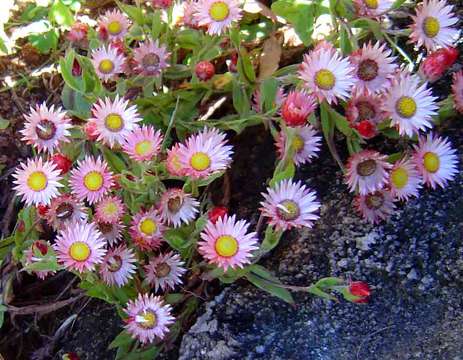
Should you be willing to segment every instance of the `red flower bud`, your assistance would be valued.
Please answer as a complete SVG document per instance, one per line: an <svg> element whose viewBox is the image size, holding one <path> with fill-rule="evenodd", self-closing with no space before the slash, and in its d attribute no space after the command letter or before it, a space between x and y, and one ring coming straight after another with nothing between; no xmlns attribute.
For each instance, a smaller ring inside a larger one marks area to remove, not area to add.
<svg viewBox="0 0 463 360"><path fill-rule="evenodd" d="M159 8L163 9L167 8L171 6L173 2L173 0L152 0L152 6L155 8Z"/></svg>
<svg viewBox="0 0 463 360"><path fill-rule="evenodd" d="M116 52L120 55L124 55L125 53L125 46L123 40L119 39L115 39L117 40L113 40L110 44L110 47L116 50Z"/></svg>
<svg viewBox="0 0 463 360"><path fill-rule="evenodd" d="M72 75L75 76L81 76L82 74L82 69L79 62L78 63L77 59L74 59L73 65L72 68Z"/></svg>
<svg viewBox="0 0 463 360"><path fill-rule="evenodd" d="M49 209L50 208L46 205L40 204L38 206L37 204L37 209L39 216L44 217L45 217Z"/></svg>
<svg viewBox="0 0 463 360"><path fill-rule="evenodd" d="M231 60L228 67L230 72L237 72L238 55L236 52L231 55Z"/></svg>
<svg viewBox="0 0 463 360"><path fill-rule="evenodd" d="M281 115L286 124L291 127L306 125L308 116L315 110L316 104L313 96L308 94L303 91L291 91L286 98L281 108Z"/></svg>
<svg viewBox="0 0 463 360"><path fill-rule="evenodd" d="M228 213L228 209L226 207L222 206L218 206L213 208L208 212L208 218L211 222L215 224L216 223L218 219L223 217Z"/></svg>
<svg viewBox="0 0 463 360"><path fill-rule="evenodd" d="M88 121L84 127L84 130L88 140L91 141L95 141L98 137L97 129L96 126L95 122L91 121Z"/></svg>
<svg viewBox="0 0 463 360"><path fill-rule="evenodd" d="M195 69L195 73L198 78L203 81L206 81L213 77L215 73L215 68L213 64L211 62L207 61L201 61L196 64Z"/></svg>
<svg viewBox="0 0 463 360"><path fill-rule="evenodd" d="M58 153L59 154L54 154L51 159L54 164L55 164L57 169L61 170L61 175L65 174L69 171L72 166L72 162L70 159L63 155Z"/></svg>
<svg viewBox="0 0 463 360"><path fill-rule="evenodd" d="M33 252L35 248L36 249L44 256L48 253L48 248L47 244L44 241L38 240L32 244L32 250Z"/></svg>
<svg viewBox="0 0 463 360"><path fill-rule="evenodd" d="M356 303L367 303L368 301L369 296L371 295L371 291L369 285L365 282L359 281L355 281L357 282L351 282L349 285L349 291L351 295L359 297L360 298L353 301Z"/></svg>
<svg viewBox="0 0 463 360"><path fill-rule="evenodd" d="M106 27L102 25L100 25L98 29L98 36L101 41L106 41L108 38L108 31Z"/></svg>
<svg viewBox="0 0 463 360"><path fill-rule="evenodd" d="M80 360L80 357L76 354L78 353L72 352L70 352L63 355L63 360Z"/></svg>
<svg viewBox="0 0 463 360"><path fill-rule="evenodd" d="M25 222L22 220L20 220L17 227L17 231L20 232L24 232L25 230Z"/></svg>
<svg viewBox="0 0 463 360"><path fill-rule="evenodd" d="M453 65L456 60L458 56L458 51L454 48L451 47L439 49L429 54L424 60L420 66L419 73L429 81L433 82L437 80L447 71L449 67Z"/></svg>
<svg viewBox="0 0 463 360"><path fill-rule="evenodd" d="M363 138L368 139L373 138L376 134L376 129L375 125L368 120L364 120L355 125L356 130L357 130L360 134Z"/></svg>

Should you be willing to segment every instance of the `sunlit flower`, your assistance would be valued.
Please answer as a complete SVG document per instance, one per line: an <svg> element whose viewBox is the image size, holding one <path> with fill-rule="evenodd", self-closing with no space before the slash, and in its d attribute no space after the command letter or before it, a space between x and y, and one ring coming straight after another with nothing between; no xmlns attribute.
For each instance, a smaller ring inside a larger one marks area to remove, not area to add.
<svg viewBox="0 0 463 360"><path fill-rule="evenodd" d="M127 34L128 30L130 24L128 18L122 13L118 9L114 10L108 10L99 20L99 27L106 29L109 40L123 39L126 34Z"/></svg>
<svg viewBox="0 0 463 360"><path fill-rule="evenodd" d="M91 55L93 64L96 72L99 77L104 81L108 81L112 79L119 74L124 72L125 57L117 52L117 50L112 47L103 47L92 51Z"/></svg>
<svg viewBox="0 0 463 360"><path fill-rule="evenodd" d="M49 242L42 240L34 241L30 247L24 251L25 266L29 266L35 263L43 261L41 256L46 256L51 250L51 246ZM43 280L47 277L55 273L55 271L41 270L32 271L39 279ZM40 254L37 258L36 253Z"/></svg>
<svg viewBox="0 0 463 360"><path fill-rule="evenodd" d="M393 197L402 200L407 200L411 197L418 197L419 193L419 189L422 187L422 179L413 161L407 158L403 158L395 163L392 168L390 174L390 179L389 183L390 191Z"/></svg>
<svg viewBox="0 0 463 360"><path fill-rule="evenodd" d="M136 161L149 161L159 154L163 140L163 136L160 130L156 130L151 126L144 125L141 127L137 127L129 134L128 134L122 147L125 153L127 153L132 160Z"/></svg>
<svg viewBox="0 0 463 360"><path fill-rule="evenodd" d="M108 245L113 246L118 243L122 240L123 236L122 232L125 227L120 221L113 223L106 223L101 221L95 220L95 224L98 230L100 231L101 235Z"/></svg>
<svg viewBox="0 0 463 360"><path fill-rule="evenodd" d="M198 26L198 21L194 15L196 13L197 1L195 0L188 0L183 2L183 21L184 25L193 28L197 28Z"/></svg>
<svg viewBox="0 0 463 360"><path fill-rule="evenodd" d="M394 63L394 57L391 57L391 50L386 48L386 44L381 45L378 41L373 47L371 43L365 44L359 49L350 55L350 61L354 67L354 74L356 81L355 88L361 91L367 91L373 93L381 92L386 89L390 84L390 82L397 67Z"/></svg>
<svg viewBox="0 0 463 360"><path fill-rule="evenodd" d="M281 115L285 123L290 127L295 126L301 126L307 124L308 116L314 112L317 106L315 97L313 95L309 95L306 91L290 91L290 92L284 101L281 108Z"/></svg>
<svg viewBox="0 0 463 360"><path fill-rule="evenodd" d="M394 2L393 0L354 0L354 4L356 8L359 15L364 16L375 18L379 17L389 10L390 10Z"/></svg>
<svg viewBox="0 0 463 360"><path fill-rule="evenodd" d="M129 301L125 310L128 317L125 329L135 338L144 344L153 342L157 338L162 340L169 331L168 326L174 323L175 319L171 314L172 310L171 306L163 302L161 298L162 297L145 294L139 294L137 299Z"/></svg>
<svg viewBox="0 0 463 360"><path fill-rule="evenodd" d="M453 27L458 22L458 18L453 12L453 6L447 4L445 0L424 0L422 3L416 6L416 16L412 16L414 22L411 26L412 31L410 35L411 41L416 43L419 47L424 45L428 51L433 50L439 47L443 47L452 46L459 36L459 30Z"/></svg>
<svg viewBox="0 0 463 360"><path fill-rule="evenodd" d="M331 104L336 104L338 99L344 100L349 96L351 89L355 82L353 75L354 69L347 58L342 58L338 52L334 52L327 49L322 48L304 55L304 61L300 64L299 76L305 83L306 89L314 94L321 103L324 100Z"/></svg>
<svg viewBox="0 0 463 360"><path fill-rule="evenodd" d="M365 195L374 191L382 189L388 182L388 170L393 166L387 162L387 156L381 154L372 150L363 150L363 151L353 154L349 159L347 166L346 181L351 192L354 192L358 190L361 195Z"/></svg>
<svg viewBox="0 0 463 360"><path fill-rule="evenodd" d="M58 147L60 142L69 142L68 136L70 136L69 130L72 126L70 120L62 110L60 107L55 110L54 104L49 109L44 102L43 104L30 109L30 114L25 115L26 120L24 129L19 132L23 135L22 140L38 149L38 152L47 152L52 153Z"/></svg>
<svg viewBox="0 0 463 360"><path fill-rule="evenodd" d="M377 125L385 119L386 115L383 109L383 96L381 95L362 92L354 91L351 98L347 103L346 112L346 117L352 127L358 130L362 137L368 139L369 139L377 135ZM365 127L368 122L369 127Z"/></svg>
<svg viewBox="0 0 463 360"><path fill-rule="evenodd" d="M429 186L434 189L438 186L443 188L447 185L448 181L451 181L458 172L457 166L458 164L458 157L455 149L452 148L448 139L440 137L431 133L424 137L420 137L419 143L415 148L414 160L419 172L420 172L423 177L424 182Z"/></svg>
<svg viewBox="0 0 463 360"><path fill-rule="evenodd" d="M34 159L28 159L26 163L21 163L13 174L15 187L14 188L27 206L44 204L48 206L53 198L59 195L59 188L63 186L60 182L61 180L60 172L52 162L47 161L43 162L42 158L36 158Z"/></svg>
<svg viewBox="0 0 463 360"><path fill-rule="evenodd" d="M250 224L244 220L236 221L235 215L231 216L225 215L213 223L209 221L200 236L202 240L198 245L198 250L201 255L211 263L221 268L225 271L229 268L242 267L250 262L252 255L252 251L257 249L257 233L248 231Z"/></svg>
<svg viewBox="0 0 463 360"><path fill-rule="evenodd" d="M93 204L101 200L110 190L114 183L112 178L112 174L109 170L105 161L100 158L95 159L91 157L87 156L84 160L78 161L78 165L76 169L72 170L69 182L73 194L80 200L87 200L89 204Z"/></svg>
<svg viewBox="0 0 463 360"><path fill-rule="evenodd" d="M172 176L182 176L185 174L185 170L181 162L179 157L180 143L176 143L176 144L172 146L172 148L167 150L166 168L167 168L168 173Z"/></svg>
<svg viewBox="0 0 463 360"><path fill-rule="evenodd" d="M101 99L93 106L92 111L93 117L89 121L95 122L98 135L97 141L98 140L112 147L116 144L123 144L130 133L137 127L137 123L142 120L137 110L136 106L129 106L129 102L121 98L117 95L114 101L109 98Z"/></svg>
<svg viewBox="0 0 463 360"><path fill-rule="evenodd" d="M100 201L95 207L95 218L99 221L107 223L116 223L121 219L125 212L125 207L120 198L116 196L107 196Z"/></svg>
<svg viewBox="0 0 463 360"><path fill-rule="evenodd" d="M389 91L385 96L384 109L391 117L391 125L397 126L398 130L401 135L407 135L411 138L413 135L432 127L432 116L437 114L436 97L432 96L431 89L427 89L427 83L420 84L420 80L418 76L414 75L403 74L394 80Z"/></svg>
<svg viewBox="0 0 463 360"><path fill-rule="evenodd" d="M269 218L269 224L276 226L277 229L286 230L293 228L298 228L305 227L312 228L313 222L320 217L316 214L320 208L320 204L316 199L316 193L299 181L294 183L290 180L282 180L273 187L267 188L267 193L262 193L264 200L261 204L262 215Z"/></svg>
<svg viewBox="0 0 463 360"><path fill-rule="evenodd" d="M242 11L237 0L199 0L196 5L196 10L193 14L194 19L197 21L199 26L206 26L208 34L213 35L220 35L227 29L231 27L232 23L240 20L242 16Z"/></svg>
<svg viewBox="0 0 463 360"><path fill-rule="evenodd" d="M146 250L157 249L160 245L162 241L162 237L165 227L162 223L162 220L157 210L153 208L147 211L140 211L133 218L130 229L130 234L139 247Z"/></svg>
<svg viewBox="0 0 463 360"><path fill-rule="evenodd" d="M225 133L213 132L205 130L197 134L190 136L186 141L184 145L180 145L178 152L178 159L187 176L190 176L194 179L205 178L215 173L226 170L231 164L232 146L228 145L225 139Z"/></svg>
<svg viewBox="0 0 463 360"><path fill-rule="evenodd" d="M259 113L264 111L263 109L262 98L261 93L259 89L256 89L253 94L252 100L252 106L253 110ZM286 97L284 90L280 87L278 87L276 91L275 98L273 102L272 103L272 107L278 110L280 109L284 102Z"/></svg>
<svg viewBox="0 0 463 360"><path fill-rule="evenodd" d="M166 223L175 227L179 227L182 223L187 224L191 222L196 216L199 210L200 203L189 194L184 192L181 188L174 188L173 189L169 189L162 194L160 204L160 212L162 220Z"/></svg>
<svg viewBox="0 0 463 360"><path fill-rule="evenodd" d="M382 220L386 220L395 211L395 207L391 193L387 191L383 190L379 190L374 192L363 195L357 195L354 200L354 204L359 214L370 223L377 224Z"/></svg>
<svg viewBox="0 0 463 360"><path fill-rule="evenodd" d="M454 106L457 111L461 113L463 113L463 70L460 70L460 71L453 74L452 95L453 93Z"/></svg>
<svg viewBox="0 0 463 360"><path fill-rule="evenodd" d="M45 218L50 226L57 231L62 229L72 223L83 221L87 220L87 212L85 208L82 203L76 200L72 195L68 194L63 194L58 197L53 199L47 212Z"/></svg>
<svg viewBox="0 0 463 360"><path fill-rule="evenodd" d="M156 292L160 289L164 291L169 289L173 289L176 287L174 286L182 283L181 277L186 271L184 264L179 255L172 252L168 252L170 253L162 254L154 258L150 259L149 264L145 266L146 279L154 287Z"/></svg>
<svg viewBox="0 0 463 360"><path fill-rule="evenodd" d="M107 285L115 285L119 287L123 286L129 282L135 272L137 260L132 250L127 248L126 245L121 245L109 250L101 263L99 271L102 278Z"/></svg>
<svg viewBox="0 0 463 360"><path fill-rule="evenodd" d="M167 63L170 53L168 53L165 46L159 46L158 41L147 41L143 43L138 47L134 49L134 58L136 65L135 69L140 73L146 76L158 76L162 70L170 65Z"/></svg>
<svg viewBox="0 0 463 360"><path fill-rule="evenodd" d="M310 125L295 127L287 130L289 131L293 130L293 137L291 145L292 150L294 151L293 160L296 165L301 165L306 163L310 163L320 150L321 142L321 137L317 135L317 131ZM287 137L285 131L280 131L276 140L276 144L280 159L284 158L285 150L287 143Z"/></svg>
<svg viewBox="0 0 463 360"><path fill-rule="evenodd" d="M83 222L76 222L65 228L60 231L57 236L56 241L53 247L57 253L58 260L69 270L76 270L81 273L85 271L93 271L96 265L101 263L106 253L105 247L106 243L97 229L94 224L90 224Z"/></svg>

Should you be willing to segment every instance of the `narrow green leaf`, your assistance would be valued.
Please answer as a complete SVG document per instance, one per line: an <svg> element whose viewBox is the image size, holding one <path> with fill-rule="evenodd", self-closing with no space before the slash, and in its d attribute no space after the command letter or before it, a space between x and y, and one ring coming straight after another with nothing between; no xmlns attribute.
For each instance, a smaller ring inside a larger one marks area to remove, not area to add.
<svg viewBox="0 0 463 360"><path fill-rule="evenodd" d="M271 294L272 295L277 297L290 304L294 304L294 299L289 291L270 282L252 273L247 273L246 277L249 281L257 287Z"/></svg>
<svg viewBox="0 0 463 360"><path fill-rule="evenodd" d="M111 169L118 172L119 173L126 169L126 165L124 161L114 152L105 147L102 149L104 156L104 157L108 163Z"/></svg>
<svg viewBox="0 0 463 360"><path fill-rule="evenodd" d="M260 249L265 252L269 252L270 251L277 246L282 236L283 232L284 231L280 231L274 230L271 226L267 226L265 233L264 239L261 244Z"/></svg>

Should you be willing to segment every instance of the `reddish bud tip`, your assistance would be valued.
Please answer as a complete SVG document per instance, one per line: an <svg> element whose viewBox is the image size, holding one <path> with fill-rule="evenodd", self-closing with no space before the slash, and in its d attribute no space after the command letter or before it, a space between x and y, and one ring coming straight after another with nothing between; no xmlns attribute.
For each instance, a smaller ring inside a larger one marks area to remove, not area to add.
<svg viewBox="0 0 463 360"><path fill-rule="evenodd" d="M370 296L371 295L371 291L369 285L365 282L359 281L355 281L357 282L351 282L349 286L349 291L352 295L357 296L364 298L366 298Z"/></svg>
<svg viewBox="0 0 463 360"><path fill-rule="evenodd" d="M358 123L355 127L356 129L360 134L363 138L368 139L373 138L376 134L376 129L375 125L368 120L363 120Z"/></svg>
<svg viewBox="0 0 463 360"><path fill-rule="evenodd" d="M152 5L154 8L158 8L165 9L171 6L173 2L173 0L152 0Z"/></svg>
<svg viewBox="0 0 463 360"><path fill-rule="evenodd" d="M215 73L215 68L213 64L211 62L207 61L201 61L196 64L195 69L195 73L198 78L203 81L206 81L213 77Z"/></svg>
<svg viewBox="0 0 463 360"><path fill-rule="evenodd" d="M32 250L33 252L35 248L36 249L44 256L48 253L48 246L44 241L38 240L32 244Z"/></svg>
<svg viewBox="0 0 463 360"><path fill-rule="evenodd" d="M98 137L97 129L96 126L95 122L91 121L88 121L84 127L84 131L89 141L95 141Z"/></svg>
<svg viewBox="0 0 463 360"><path fill-rule="evenodd" d="M458 56L458 51L454 48L450 47L439 49L431 53L425 58L420 67L419 72L429 81L433 82L437 80L447 71L449 67L453 65L456 60Z"/></svg>
<svg viewBox="0 0 463 360"><path fill-rule="evenodd" d="M38 206L37 204L37 209L39 216L44 217L45 217L49 209L50 208L46 205L40 204Z"/></svg>
<svg viewBox="0 0 463 360"><path fill-rule="evenodd" d="M73 65L72 68L72 75L75 76L81 76L82 74L82 69L79 62L78 63L77 59L74 59Z"/></svg>
<svg viewBox="0 0 463 360"><path fill-rule="evenodd" d="M228 213L228 209L226 207L222 206L218 206L213 208L208 212L208 218L211 222L215 224L218 220L218 219L223 217Z"/></svg>
<svg viewBox="0 0 463 360"><path fill-rule="evenodd" d="M110 47L116 50L116 52L120 55L124 55L125 53L125 46L123 40L119 39L115 40L114 40L110 43Z"/></svg>
<svg viewBox="0 0 463 360"><path fill-rule="evenodd" d="M108 31L106 27L102 25L100 25L98 29L98 36L101 41L106 41L108 38Z"/></svg>
<svg viewBox="0 0 463 360"><path fill-rule="evenodd" d="M55 164L57 169L61 170L61 175L65 174L70 170L72 166L72 162L70 159L63 155L58 153L59 154L54 154L51 159L54 164Z"/></svg>
<svg viewBox="0 0 463 360"><path fill-rule="evenodd" d="M17 227L17 231L20 232L24 232L25 230L25 224L23 220L20 220Z"/></svg>

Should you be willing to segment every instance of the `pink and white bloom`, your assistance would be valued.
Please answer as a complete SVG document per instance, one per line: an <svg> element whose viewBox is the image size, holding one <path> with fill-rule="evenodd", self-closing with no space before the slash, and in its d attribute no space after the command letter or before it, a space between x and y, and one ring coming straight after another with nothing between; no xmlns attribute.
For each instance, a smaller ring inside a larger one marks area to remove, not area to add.
<svg viewBox="0 0 463 360"><path fill-rule="evenodd" d="M458 18L453 12L453 6L447 4L446 0L424 0L422 3L416 6L416 15L412 17L414 23L410 26L412 31L410 35L410 41L416 43L418 47L424 46L428 51L435 50L440 47L446 47L451 46L455 43L459 36L460 31L453 26L458 23Z"/></svg>
<svg viewBox="0 0 463 360"><path fill-rule="evenodd" d="M108 223L116 223L121 219L125 212L125 206L120 198L116 196L107 196L100 201L95 207L95 217L98 221Z"/></svg>
<svg viewBox="0 0 463 360"><path fill-rule="evenodd" d="M136 106L129 106L129 102L121 98L117 95L114 101L109 98L101 99L93 106L92 111L93 118L89 119L90 122L94 122L96 126L97 140L101 141L112 148L117 144L122 145L131 132L137 127L137 123L142 120L137 110Z"/></svg>
<svg viewBox="0 0 463 360"><path fill-rule="evenodd" d="M209 221L200 235L202 240L198 243L198 251L208 262L222 268L225 272L229 268L243 267L246 264L250 263L252 256L252 251L258 249L257 242L258 240L256 232L248 232L250 224L244 220L236 221L235 215L231 216L225 215L219 218L215 223Z"/></svg>
<svg viewBox="0 0 463 360"><path fill-rule="evenodd" d="M159 45L157 41L153 41L149 40L140 44L139 47L134 49L135 70L139 73L146 76L156 76L160 75L162 71L169 66L168 62L167 62L170 55L167 51L165 46Z"/></svg>
<svg viewBox="0 0 463 360"><path fill-rule="evenodd" d="M101 263L106 253L106 244L99 231L94 224L90 224L83 222L76 222L65 228L60 231L57 236L56 241L53 247L57 254L58 261L62 263L64 267L70 270L75 270L81 273L85 271L91 271L95 269L95 266Z"/></svg>
<svg viewBox="0 0 463 360"><path fill-rule="evenodd" d="M165 227L162 222L162 219L158 211L154 208L146 211L141 211L136 214L133 219L131 225L129 232L133 239L141 249L149 250L152 249L157 249L161 245L163 233L165 231Z"/></svg>
<svg viewBox="0 0 463 360"><path fill-rule="evenodd" d="M88 156L83 160L78 161L77 168L72 170L69 181L72 192L77 199L82 200L87 200L88 204L93 204L101 200L111 189L114 183L111 173L106 162L100 158L93 158Z"/></svg>
<svg viewBox="0 0 463 360"><path fill-rule="evenodd" d="M100 231L101 235L106 242L109 246L113 246L121 241L123 237L123 232L125 225L120 221L113 223L107 223L96 220L94 223L99 231Z"/></svg>
<svg viewBox="0 0 463 360"><path fill-rule="evenodd" d="M393 0L354 0L354 5L356 8L359 15L374 18L378 18L389 10L390 10L394 2Z"/></svg>
<svg viewBox="0 0 463 360"><path fill-rule="evenodd" d="M300 165L311 162L313 158L315 158L320 150L321 142L321 137L312 125L287 128L287 131L293 131L292 144L287 145L287 137L285 131L280 131L277 136L276 144L280 159L283 159L286 150L286 146L291 147L294 152L293 158L292 158L295 165Z"/></svg>
<svg viewBox="0 0 463 360"><path fill-rule="evenodd" d="M387 162L387 156L381 154L372 150L364 150L350 156L347 166L346 181L351 192L355 192L358 191L361 195L365 195L374 191L382 189L388 182L389 176L388 172L393 166Z"/></svg>
<svg viewBox="0 0 463 360"><path fill-rule="evenodd" d="M386 48L386 44L381 45L378 41L373 47L371 43L365 44L359 49L350 55L350 62L354 65L355 87L356 89L362 92L378 93L387 89L394 74L398 66L394 62L395 58L391 56L392 53L390 49Z"/></svg>
<svg viewBox="0 0 463 360"><path fill-rule="evenodd" d="M379 190L374 192L363 195L357 195L354 200L354 204L358 212L364 219L373 224L376 224L383 220L387 219L392 215L395 210L395 205L391 193L385 190Z"/></svg>
<svg viewBox="0 0 463 360"><path fill-rule="evenodd" d="M122 146L125 153L127 153L132 160L141 162L144 161L149 161L159 154L161 147L164 138L161 131L157 130L156 132L152 126L142 125L144 126L135 128L131 133L126 136L125 141Z"/></svg>
<svg viewBox="0 0 463 360"><path fill-rule="evenodd" d="M49 208L45 216L45 218L48 224L53 227L53 229L57 231L62 229L72 223L86 221L87 217L87 210L80 201L76 200L72 195L68 194L64 194L52 199L52 200Z"/></svg>
<svg viewBox="0 0 463 360"><path fill-rule="evenodd" d="M232 146L227 145L226 134L215 131L211 131L206 129L199 133L191 136L186 140L185 144L180 145L178 151L178 160L185 174L195 179L207 178L209 176L218 172L226 170L231 165Z"/></svg>
<svg viewBox="0 0 463 360"><path fill-rule="evenodd" d="M128 283L130 279L132 279L135 272L137 259L132 249L128 249L125 245L120 245L112 249L109 249L100 266L99 272L103 280L106 284L111 286L114 285L121 287Z"/></svg>
<svg viewBox="0 0 463 360"><path fill-rule="evenodd" d="M44 102L43 104L42 104L30 109L30 114L25 115L26 122L23 130L19 131L23 136L21 140L25 141L26 143L35 147L40 152L47 152L51 154L59 146L60 142L69 142L68 136L70 136L69 130L72 126L69 119L64 111L60 108L55 108L53 104L49 109Z"/></svg>
<svg viewBox="0 0 463 360"><path fill-rule="evenodd" d="M300 64L299 76L305 83L306 89L314 94L320 102L325 100L330 104L337 104L337 99L344 100L348 98L351 90L355 82L353 75L354 68L350 63L348 58L342 58L339 53L325 48L321 48L310 52L304 56L304 61Z"/></svg>
<svg viewBox="0 0 463 360"><path fill-rule="evenodd" d="M351 98L347 103L346 112L346 117L352 127L356 129L363 138L369 139L377 135L377 125L381 122L386 119L386 114L383 109L383 95L354 91ZM369 128L365 129L366 122L371 125Z"/></svg>
<svg viewBox="0 0 463 360"><path fill-rule="evenodd" d="M59 195L59 188L63 186L60 182L62 178L60 175L60 171L53 162L45 161L45 162L40 158L31 159L29 158L26 163L21 163L17 168L13 176L15 178L14 182L15 186L14 189L25 203L27 206L34 205L49 205L52 199Z"/></svg>
<svg viewBox="0 0 463 360"><path fill-rule="evenodd" d="M238 0L199 0L196 4L195 11L193 15L199 26L207 26L207 33L211 35L221 35L227 29L231 27L233 23L239 21L242 16L242 11Z"/></svg>
<svg viewBox="0 0 463 360"><path fill-rule="evenodd" d="M144 344L153 342L156 338L162 340L169 331L168 327L176 321L172 315L172 309L170 305L164 303L161 297L145 294L139 294L137 299L129 301L125 310L128 318L124 327L132 336Z"/></svg>
<svg viewBox="0 0 463 360"><path fill-rule="evenodd" d="M453 94L454 106L457 111L461 113L463 113L463 70L460 70L460 71L453 74L452 93Z"/></svg>
<svg viewBox="0 0 463 360"><path fill-rule="evenodd" d="M169 225L173 225L174 227L178 227L182 225L182 223L187 224L194 220L199 211L200 203L189 194L179 188L167 189L162 195L159 208L162 220Z"/></svg>
<svg viewBox="0 0 463 360"><path fill-rule="evenodd" d="M123 40L125 35L128 33L128 29L130 24L129 20L123 13L116 9L114 10L108 10L104 15L99 18L99 24L100 28L104 28L107 34L110 41L117 40Z"/></svg>
<svg viewBox="0 0 463 360"><path fill-rule="evenodd" d="M105 82L115 78L118 75L124 72L125 57L121 54L118 53L117 49L111 47L102 47L98 49L92 51L91 56L91 60L94 66L96 72L100 79L101 79Z"/></svg>
<svg viewBox="0 0 463 360"><path fill-rule="evenodd" d="M450 182L458 172L458 158L456 150L452 148L449 140L430 133L425 137L420 137L418 145L415 148L414 161L426 185L427 185L434 189L438 186L445 188L449 180Z"/></svg>
<svg viewBox="0 0 463 360"><path fill-rule="evenodd" d="M407 200L412 197L419 197L419 190L422 186L422 179L417 169L415 164L411 159L403 158L395 163L391 169L389 187L392 196L400 200Z"/></svg>
<svg viewBox="0 0 463 360"><path fill-rule="evenodd" d="M24 251L24 264L26 267L31 265L35 263L41 262L44 258L46 256L52 251L50 243L48 241L40 240L35 240L29 248ZM39 279L43 280L47 277L51 275L55 274L56 271L41 270L32 271Z"/></svg>
<svg viewBox="0 0 463 360"><path fill-rule="evenodd" d="M195 16L197 4L197 0L188 0L183 2L183 24L186 26L193 28L197 28L199 25L198 26L198 21Z"/></svg>
<svg viewBox="0 0 463 360"><path fill-rule="evenodd" d="M384 105L384 109L391 118L391 125L397 126L400 135L406 135L411 137L415 134L419 134L419 130L424 131L428 128L432 128L432 116L436 115L438 108L436 104L437 97L432 96L431 89L428 89L426 82L420 85L420 79L417 75L401 74L393 81L391 87L385 97Z"/></svg>
<svg viewBox="0 0 463 360"><path fill-rule="evenodd" d="M172 146L172 148L167 150L166 168L167 168L168 173L172 176L178 176L176 177L184 176L185 173L185 169L183 167L182 163L180 161L179 152L181 144L177 143Z"/></svg>
<svg viewBox="0 0 463 360"><path fill-rule="evenodd" d="M290 91L288 95L282 105L281 110L281 115L284 121L288 126L292 127L297 126L301 126L307 124L308 118L315 110L317 107L316 98L312 95L307 93L307 92L303 90L301 91Z"/></svg>
<svg viewBox="0 0 463 360"><path fill-rule="evenodd" d="M318 219L319 215L315 214L319 211L321 205L316 199L316 193L304 185L300 181L296 182L288 179L283 180L276 184L274 188L267 188L267 193L262 193L265 200L260 203L262 207L260 209L263 216L269 218L269 224L274 226L278 229L284 231L292 228L313 227L314 221Z"/></svg>
<svg viewBox="0 0 463 360"><path fill-rule="evenodd" d="M283 88L279 87L278 87L276 92L274 101L272 103L272 107L278 110L278 112L280 108L284 102L286 97L285 93ZM259 89L256 89L253 94L252 101L252 107L254 111L259 112L257 113L263 112L261 93Z"/></svg>
<svg viewBox="0 0 463 360"><path fill-rule="evenodd" d="M156 292L160 289L163 291L170 289L174 289L176 285L182 284L181 278L186 271L184 264L179 255L171 252L165 254L161 254L154 258L150 259L149 263L145 267L146 279L154 287Z"/></svg>

